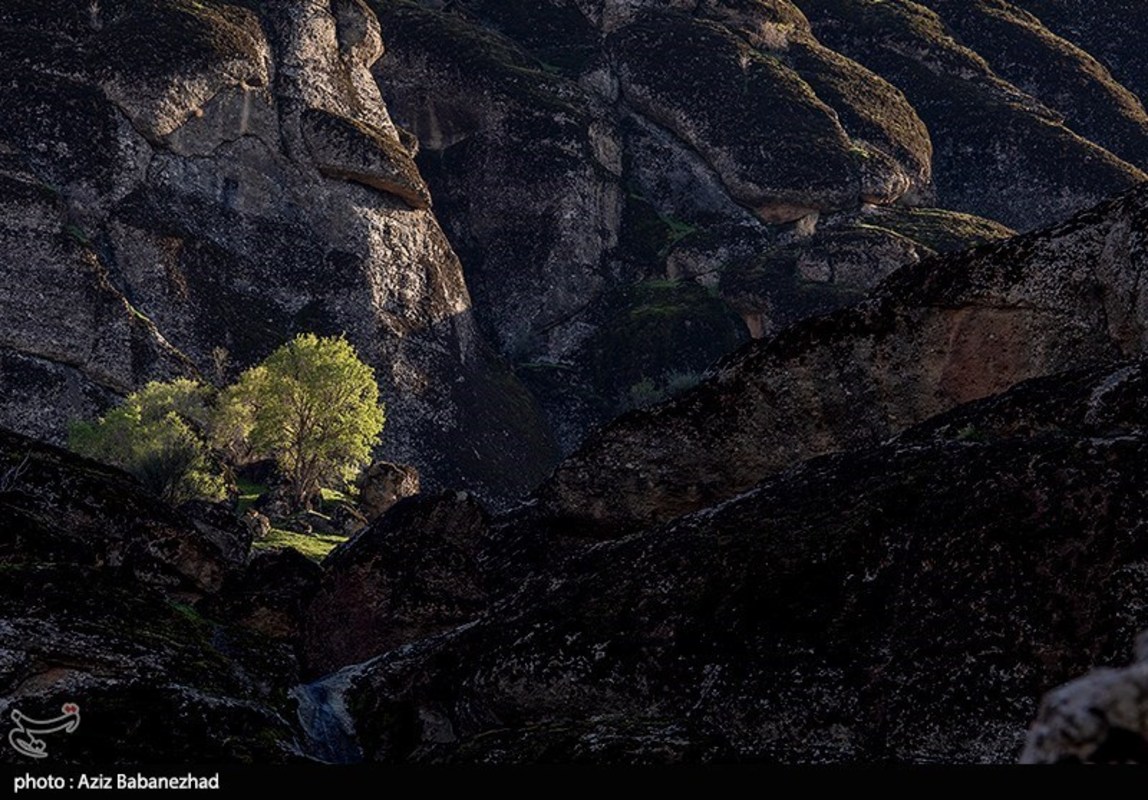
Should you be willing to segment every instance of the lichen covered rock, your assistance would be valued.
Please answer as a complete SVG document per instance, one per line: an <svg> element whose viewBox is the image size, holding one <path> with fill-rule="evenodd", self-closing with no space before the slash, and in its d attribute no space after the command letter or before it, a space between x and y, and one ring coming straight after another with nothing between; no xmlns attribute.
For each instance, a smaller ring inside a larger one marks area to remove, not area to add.
<svg viewBox="0 0 1148 800"><path fill-rule="evenodd" d="M811 460L767 479L731 500L617 541L574 547L564 559L507 588L480 620L392 651L364 666L349 691L364 749L371 759L427 763L659 763L744 760L775 763L1006 763L1015 760L1040 694L1088 665L1126 654L1145 618L1140 512L1145 498L1145 368L1142 362L1034 380L882 446ZM536 509L498 522L499 540L536 534L553 546L589 532Z"/></svg>
<svg viewBox="0 0 1148 800"><path fill-rule="evenodd" d="M590 439L583 449L562 464L541 492L554 511L585 520L610 520L613 531L631 522L663 520L733 497L765 476L807 457L872 444L942 411L1004 390L1022 380L1143 351L1146 304L1136 276L1144 253L1148 195L1142 188L1053 228L963 253L928 259L896 272L856 308L798 325L743 349L717 366L712 378L666 405L622 418Z"/></svg>

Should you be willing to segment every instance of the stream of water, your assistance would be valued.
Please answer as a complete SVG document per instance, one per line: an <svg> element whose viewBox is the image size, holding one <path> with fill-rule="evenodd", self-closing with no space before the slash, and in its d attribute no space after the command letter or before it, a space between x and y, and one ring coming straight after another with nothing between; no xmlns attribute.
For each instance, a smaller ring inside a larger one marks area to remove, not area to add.
<svg viewBox="0 0 1148 800"><path fill-rule="evenodd" d="M298 717L305 736L301 749L304 754L324 763L337 764L357 763L363 761L363 754L355 732L355 723L346 706L346 692L357 674L360 665L353 665L311 683L297 686L290 694L298 701Z"/></svg>

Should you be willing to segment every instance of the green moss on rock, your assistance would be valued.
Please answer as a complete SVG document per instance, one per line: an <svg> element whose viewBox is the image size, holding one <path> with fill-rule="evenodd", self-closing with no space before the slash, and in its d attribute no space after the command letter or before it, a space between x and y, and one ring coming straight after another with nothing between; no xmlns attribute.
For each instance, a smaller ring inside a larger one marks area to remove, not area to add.
<svg viewBox="0 0 1148 800"><path fill-rule="evenodd" d="M946 252L964 249L1013 236L1015 232L1005 226L985 218L943 209L931 208L908 209L888 208L875 215L871 224L907 237L935 252Z"/></svg>

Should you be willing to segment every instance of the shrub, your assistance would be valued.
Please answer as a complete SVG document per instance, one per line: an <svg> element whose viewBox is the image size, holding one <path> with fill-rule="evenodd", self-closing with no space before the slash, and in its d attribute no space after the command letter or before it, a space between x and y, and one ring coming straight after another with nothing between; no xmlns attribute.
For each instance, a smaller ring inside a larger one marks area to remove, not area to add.
<svg viewBox="0 0 1148 800"><path fill-rule="evenodd" d="M71 424L69 446L79 454L117 466L132 474L147 488L166 501L175 504L192 499L217 500L224 494L224 483L206 442L211 416L210 404L211 390L191 380L179 379L169 382L153 382L127 397L122 403L95 422L78 422Z"/></svg>

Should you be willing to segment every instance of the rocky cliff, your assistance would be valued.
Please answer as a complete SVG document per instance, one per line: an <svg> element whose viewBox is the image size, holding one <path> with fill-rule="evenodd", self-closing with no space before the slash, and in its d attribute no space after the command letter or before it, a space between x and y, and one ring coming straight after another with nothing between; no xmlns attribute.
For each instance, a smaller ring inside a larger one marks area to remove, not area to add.
<svg viewBox="0 0 1148 800"><path fill-rule="evenodd" d="M900 270L859 306L746 347L680 400L620 419L560 467L535 504L493 520L478 542L479 582L491 599L485 613L469 617L452 604L456 629L425 632L357 667L347 695L367 757L390 761L658 763L706 760L809 762L1006 762L1018 758L1041 693L1095 664L1124 661L1144 623L1142 523L1145 389L1141 344L1143 325L1138 279L1147 192L1139 190L1051 229ZM1072 731L1061 702L1044 713L1050 759ZM375 630L398 632L403 621L383 614ZM459 570L453 586L474 584L474 567Z"/></svg>
<svg viewBox="0 0 1148 800"><path fill-rule="evenodd" d="M392 124L370 69L384 51L376 16L358 0L261 4L142 0L110 3L4 3L0 11L2 94L0 98L1 268L0 421L23 432L58 442L69 418L91 414L147 379L190 373L221 381L266 355L295 332L345 333L377 370L390 413L385 450L400 461L416 461L433 482L465 482L493 496L512 496L533 484L552 460L550 439L529 395L477 334L461 266L430 211L430 195L412 159L418 144Z"/></svg>
<svg viewBox="0 0 1148 800"><path fill-rule="evenodd" d="M555 0L520 2L375 0L391 49L375 68L391 112L421 140L419 163L433 190L438 215L465 264L480 321L542 403L565 449L575 447L589 429L630 407L646 405L688 387L714 358L744 337L768 335L799 319L849 304L897 267L949 250L1054 222L1143 180L1148 124L1140 99L1060 26L1055 33L1029 12L1003 2L682 1L673 3ZM1068 16L1091 14L1083 5Z"/></svg>
<svg viewBox="0 0 1148 800"><path fill-rule="evenodd" d="M1059 226L951 257L943 256L901 269L855 308L797 325L773 338L745 347L717 366L712 379L663 406L625 416L595 436L560 467L543 488L542 496L557 514L586 521L605 520L609 529L670 518L732 497L796 461L829 452L873 445L919 421L958 405L999 392L1021 380L1144 352L1145 297L1139 278L1145 255L1143 237L1148 225L1148 189L1139 189Z"/></svg>
<svg viewBox="0 0 1148 800"><path fill-rule="evenodd" d="M222 381L298 331L345 332L378 370L392 414L381 456L418 466L431 488L460 483L501 504L534 486L556 459L618 413L674 396L744 341L853 302L897 267L1061 218L1141 180L1148 139L1133 45L1116 35L1118 2L1086 7L1059 3L738 0L675 2L292 0L286 2L121 0L114 2L0 5L2 93L0 276L0 422L57 443L69 419L93 414L147 379L188 373Z"/></svg>
<svg viewBox="0 0 1148 800"><path fill-rule="evenodd" d="M681 400L622 418L561 468L536 501L493 516L466 492L405 498L317 567L292 554L265 554L243 563L244 539L158 506L123 476L17 436L0 439L0 510L9 520L0 566L21 578L5 584L3 656L10 707L53 708L68 698L139 722L157 690L192 704L173 706L165 735L123 745L130 756L100 748L101 721L63 757L159 760L209 737L211 758L456 763L658 763L712 761L807 763L1007 762L1019 756L1042 694L1097 664L1125 662L1146 623L1142 533L1148 461L1148 372L1141 354L1137 258L1147 222L1142 189L1043 232L901 269L862 305L749 346ZM1130 734L1098 753L1109 728L1129 729L1127 695L1138 671L1048 702L1026 750L1029 760L1126 759ZM700 461L705 440L736 458ZM1077 735L1071 721L1083 714L1101 727ZM723 477L703 485L693 462ZM678 451L656 446L668 436L681 439ZM774 428L774 408L795 416ZM780 404L785 391L813 401Z"/></svg>

